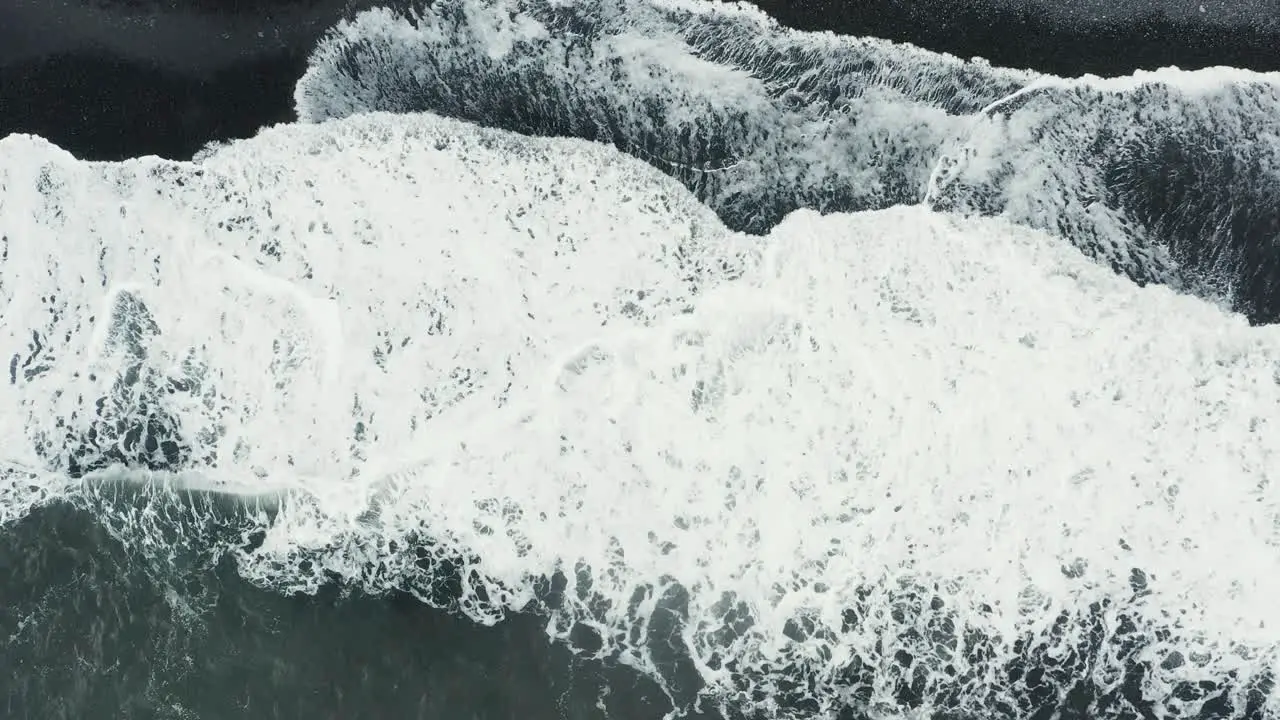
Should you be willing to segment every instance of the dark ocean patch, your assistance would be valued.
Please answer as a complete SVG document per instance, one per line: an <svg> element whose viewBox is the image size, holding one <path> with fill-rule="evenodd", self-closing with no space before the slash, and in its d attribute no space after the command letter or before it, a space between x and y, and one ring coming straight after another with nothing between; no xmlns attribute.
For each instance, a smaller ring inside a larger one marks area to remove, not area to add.
<svg viewBox="0 0 1280 720"><path fill-rule="evenodd" d="M881 37L963 57L983 57L998 65L1025 68L1067 77L1089 74L1120 77L1136 70L1174 66L1186 69L1226 66L1263 71L1280 70L1280 7L1270 0L1236 0L1196 3L1167 0L1124 0L1102 3L1076 2L1053 3L1048 0L879 0L852 2L823 0L759 0L755 3L784 25L803 31L829 31L844 35Z"/></svg>
<svg viewBox="0 0 1280 720"><path fill-rule="evenodd" d="M27 59L0 69L0 136L16 132L33 133L50 139L78 157L93 160L118 160L145 155L187 160L210 141L253 136L260 127L294 119L287 95L305 63L305 56L255 59L218 69L206 77L191 77L154 64L92 51L79 52Z"/></svg>
<svg viewBox="0 0 1280 720"><path fill-rule="evenodd" d="M547 638L543 619L517 614L495 627L483 627L464 617L429 608L407 592L374 597L333 583L314 595L284 595L254 586L237 575L233 552L254 547L264 511L256 501L203 493L158 491L120 480L88 493L97 500L60 501L38 509L0 533L0 658L6 677L0 684L0 709L12 720L95 720L111 718L182 720L214 718L379 720L421 718L654 719L671 710L670 702L655 683L627 667L578 656ZM158 514L177 550L163 553L135 543L151 537L125 518L144 519Z"/></svg>
<svg viewBox="0 0 1280 720"><path fill-rule="evenodd" d="M80 157L93 160L115 160L152 154L173 159L187 159L211 141L250 137L261 127L295 119L288 101L292 86L305 67L307 55L322 32L346 13L374 5L371 0L236 0L229 2L176 2L172 0L71 0L67 2L6 2L0 6L0 137L17 132L37 134Z"/></svg>

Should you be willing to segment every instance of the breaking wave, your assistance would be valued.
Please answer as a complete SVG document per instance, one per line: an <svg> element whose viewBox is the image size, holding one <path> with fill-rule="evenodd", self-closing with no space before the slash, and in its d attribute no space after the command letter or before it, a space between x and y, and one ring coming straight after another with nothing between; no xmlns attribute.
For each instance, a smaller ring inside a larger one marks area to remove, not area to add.
<svg viewBox="0 0 1280 720"><path fill-rule="evenodd" d="M842 213L924 202L934 208L995 215L1065 236L1085 252L1141 283L1162 282L1226 304L1259 323L1280 320L1280 125L1280 77L1230 69L1140 72L1129 78L1067 80L1004 69L878 40L789 31L748 6L713 6L698 2L445 0L425 10L375 10L340 25L322 41L295 93L299 117L311 122L372 110L436 113L532 135L573 136L610 143L678 179L734 229L762 234L796 208Z"/></svg>
<svg viewBox="0 0 1280 720"><path fill-rule="evenodd" d="M1162 72L1118 80L1046 78L871 40L785 32L754 10L687 3L442 2L422 11L371 10L332 30L296 91L301 122L205 151L193 162L84 163L36 137L0 139L0 346L8 368L0 399L0 521L11 522L56 497L86 507L156 570L234 560L241 576L281 592L315 592L324 585L404 592L488 624L523 609L546 615L549 635L586 653L639 668L660 682L678 711L711 705L734 717L1276 717L1280 576L1280 336L1275 278L1280 134L1276 78L1234 71Z"/></svg>

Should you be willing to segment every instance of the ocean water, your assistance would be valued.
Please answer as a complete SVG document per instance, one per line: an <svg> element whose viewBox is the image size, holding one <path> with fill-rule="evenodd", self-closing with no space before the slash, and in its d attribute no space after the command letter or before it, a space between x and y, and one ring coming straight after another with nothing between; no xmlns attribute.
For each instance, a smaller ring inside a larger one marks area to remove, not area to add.
<svg viewBox="0 0 1280 720"><path fill-rule="evenodd" d="M1280 615L1280 74L1221 67L1064 78L862 37L787 30L754 8L686 0L440 0L356 11L320 39L294 89L295 121L206 147L191 160L84 161L39 136L13 133L0 147L0 576L0 708L12 718L1280 718Z"/></svg>

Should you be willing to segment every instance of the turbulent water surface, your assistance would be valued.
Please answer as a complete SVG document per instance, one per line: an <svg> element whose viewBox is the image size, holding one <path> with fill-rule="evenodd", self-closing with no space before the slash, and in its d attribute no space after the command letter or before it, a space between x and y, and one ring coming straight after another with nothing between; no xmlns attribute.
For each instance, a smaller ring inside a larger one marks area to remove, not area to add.
<svg viewBox="0 0 1280 720"><path fill-rule="evenodd" d="M368 8L333 27L316 46L293 94L298 121L204 149L191 161L86 162L31 134L0 139L0 525L0 646L0 706L9 718L222 717L1230 718L1280 718L1280 614L1280 75L1225 68L1064 79L867 38L787 30L753 8L685 0L438 0L427 7Z"/></svg>

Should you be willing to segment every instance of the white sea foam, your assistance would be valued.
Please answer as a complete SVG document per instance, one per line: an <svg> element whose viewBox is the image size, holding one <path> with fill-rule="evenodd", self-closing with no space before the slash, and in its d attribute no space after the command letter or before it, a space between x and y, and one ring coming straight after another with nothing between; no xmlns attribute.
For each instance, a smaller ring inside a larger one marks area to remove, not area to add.
<svg viewBox="0 0 1280 720"><path fill-rule="evenodd" d="M674 627L708 696L736 708L803 714L848 704L882 714L900 711L902 687L917 685L924 707L983 716L993 707L1030 707L1037 691L1007 672L1051 657L1068 677L1044 676L1056 693L1085 677L1105 696L1142 664L1141 700L1158 713L1191 716L1203 702L1185 683L1224 682L1241 715L1250 681L1274 668L1280 643L1273 602L1279 591L1280 333L1162 287L1140 288L1080 255L1067 241L997 220L966 219L917 207L824 217L798 211L762 239L731 233L674 181L618 152L580 141L533 139L425 115L373 115L277 129L209 152L200 162L83 163L29 136L0 140L0 234L4 235L0 343L15 372L0 394L6 517L73 487L58 476L80 451L103 461L139 452L115 426L159 417L204 485L284 493L259 548L239 551L241 573L279 590L311 590L336 576L374 590L404 586L431 602L455 602L479 622L496 622L510 609L543 606L560 638L577 622L597 630L605 647L675 687L654 627ZM161 553L155 514L133 513L119 534ZM558 603L538 591L559 570L568 582ZM442 574L459 575L461 597L441 597Z"/></svg>
<svg viewBox="0 0 1280 720"><path fill-rule="evenodd" d="M317 47L294 94L300 120L312 122L368 111L431 112L536 135L575 136L610 143L678 178L734 228L763 232L797 206L826 210L863 210L919 201L941 145L963 134L969 114L1023 86L1033 74L997 69L878 40L814 36L783 30L760 12L739 7L713 11L690 4L598 0L569 4L499 0L446 0L419 14L373 9L337 26Z"/></svg>
<svg viewBox="0 0 1280 720"><path fill-rule="evenodd" d="M786 30L754 8L693 1L593 0L570 4L528 0L440 0L421 12L368 11L334 28L318 46L294 95L300 120L314 121L367 111L434 112L529 134L578 136L610 143L679 179L734 229L764 233L792 210L857 211L924 202L938 210L1002 217L1065 237L1089 256L1141 283L1158 282L1228 305L1260 323L1280 320L1280 256L1260 249L1276 241L1280 218L1280 75L1223 68L1186 72L1171 68L1124 77L1064 79L1005 69L884 41Z"/></svg>
<svg viewBox="0 0 1280 720"><path fill-rule="evenodd" d="M385 463L389 451L409 454L427 422L483 386L497 406L566 342L622 316L635 323L685 307L703 279L706 248L730 238L709 213L654 172L605 150L577 142L551 147L526 144L514 137L425 118L414 121L365 120L341 129L283 129L219 151L195 166L145 159L117 165L82 164L39 140L14 136L3 141L5 287L21 289L3 311L12 378L5 385L5 428L34 438L34 446L5 448L11 462L64 469L74 465L75 439L93 426L110 435L111 409L146 398L155 414L179 420L173 439L197 450L202 465L242 482L246 469L271 482L351 477L370 453ZM729 272L750 241L734 239L735 247L715 251L716 272ZM126 441L96 449L107 461ZM139 379L122 384L120 378L132 368ZM566 273L586 259L590 271Z"/></svg>
<svg viewBox="0 0 1280 720"><path fill-rule="evenodd" d="M1090 256L1140 282L1156 281L1244 306L1275 303L1246 287L1249 274L1274 275L1276 259L1256 250L1276 236L1280 196L1280 75L1215 68L1191 73L1169 69L1121 78L1043 79L978 113L965 138L944 149L931 177L925 202L934 208L1000 216L1068 238Z"/></svg>

